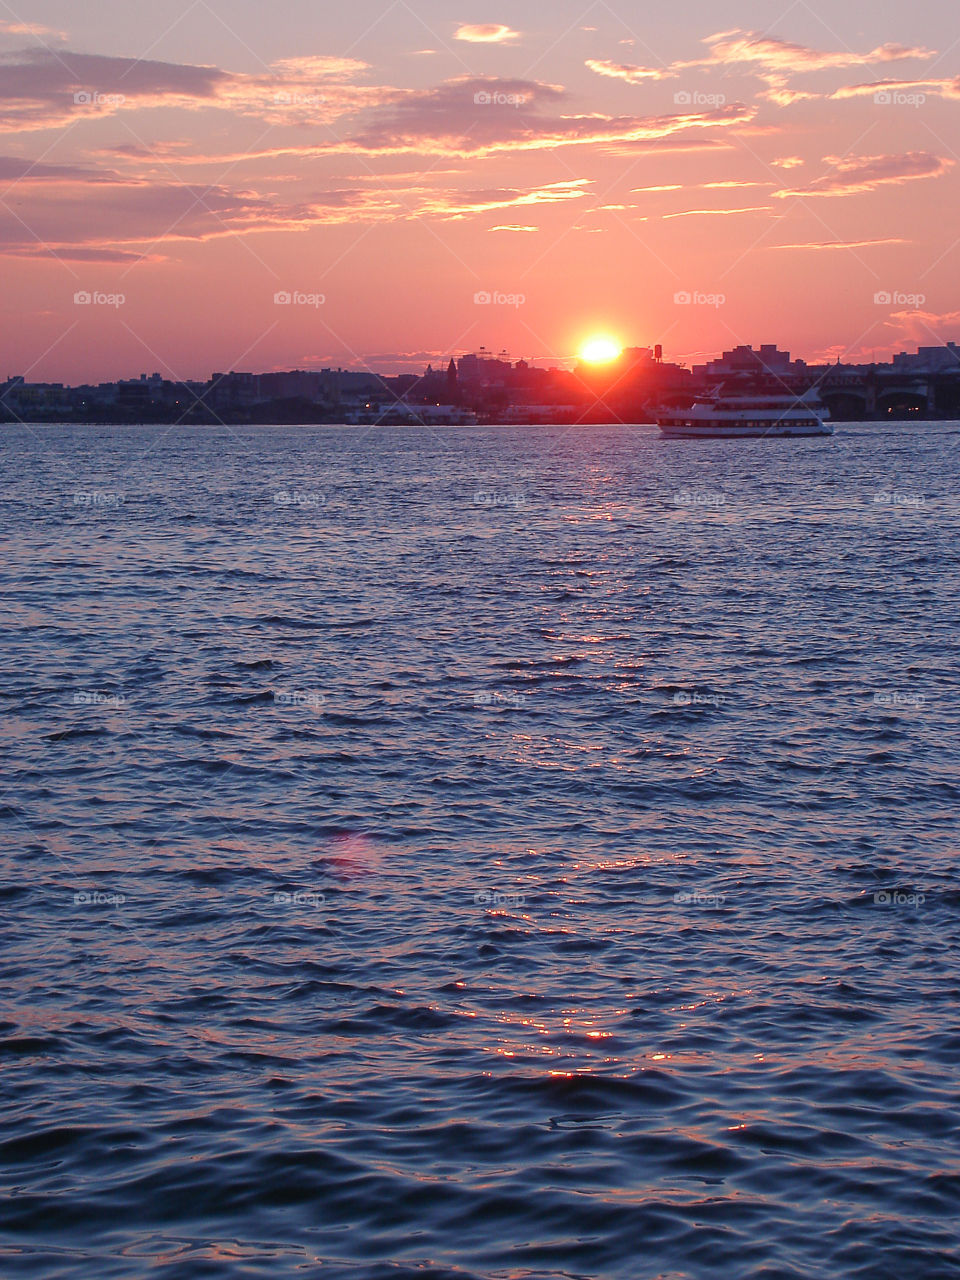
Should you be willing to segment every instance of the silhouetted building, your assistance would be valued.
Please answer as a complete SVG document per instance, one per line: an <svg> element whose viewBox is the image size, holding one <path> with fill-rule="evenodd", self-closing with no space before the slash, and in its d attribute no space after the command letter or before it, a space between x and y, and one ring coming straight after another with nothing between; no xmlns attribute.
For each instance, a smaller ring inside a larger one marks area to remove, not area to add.
<svg viewBox="0 0 960 1280"><path fill-rule="evenodd" d="M695 378L716 378L732 376L756 376L771 375L779 378L806 375L807 363L801 360L791 361L789 352L780 351L775 344L763 344L756 352L751 346L741 345L723 353L720 358L699 366L694 366L693 373Z"/></svg>
<svg viewBox="0 0 960 1280"><path fill-rule="evenodd" d="M894 356L892 363L894 370L913 373L960 372L960 349L955 342L949 340L944 347L919 347L916 355L902 352Z"/></svg>

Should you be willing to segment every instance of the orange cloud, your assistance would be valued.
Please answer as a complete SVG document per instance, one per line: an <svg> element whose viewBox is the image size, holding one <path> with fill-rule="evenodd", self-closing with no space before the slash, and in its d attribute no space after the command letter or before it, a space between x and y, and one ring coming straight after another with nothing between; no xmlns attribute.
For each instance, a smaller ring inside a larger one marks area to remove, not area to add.
<svg viewBox="0 0 960 1280"><path fill-rule="evenodd" d="M48 39L63 40L67 38L66 33L39 23L0 20L0 36L6 35L13 36L31 36Z"/></svg>
<svg viewBox="0 0 960 1280"><path fill-rule="evenodd" d="M726 209L694 209L660 215L664 220L692 216L722 216L763 212L771 212L771 206L755 206L749 207Z"/></svg>
<svg viewBox="0 0 960 1280"><path fill-rule="evenodd" d="M640 83L651 80L659 80L670 74L669 70L647 68L631 64L615 63L611 61L589 59L584 63L589 69L600 75L610 78L620 79L628 83Z"/></svg>
<svg viewBox="0 0 960 1280"><path fill-rule="evenodd" d="M583 189L591 183L589 179L576 179L546 185L525 192L511 189L499 189L448 193L425 199L421 207L422 212L436 213L448 218L459 220L468 215L531 205L560 202L584 197L588 193Z"/></svg>
<svg viewBox="0 0 960 1280"><path fill-rule="evenodd" d="M271 71L276 73L280 78L307 81L313 79L327 80L354 76L358 73L367 69L369 64L353 58L327 55L306 55L297 57L277 60L271 64Z"/></svg>
<svg viewBox="0 0 960 1280"><path fill-rule="evenodd" d="M462 25L456 30L454 38L463 41L473 43L505 43L519 38L520 33L502 24L466 24Z"/></svg>
<svg viewBox="0 0 960 1280"><path fill-rule="evenodd" d="M808 250L812 249L823 250L856 249L876 246L909 244L913 242L902 238L892 237L888 238L868 239L846 241L816 241L785 244L767 245L766 249L779 250Z"/></svg>
<svg viewBox="0 0 960 1280"><path fill-rule="evenodd" d="M767 182L731 179L729 180L709 182L697 185L701 186L703 190L719 189L742 188L773 185Z"/></svg>

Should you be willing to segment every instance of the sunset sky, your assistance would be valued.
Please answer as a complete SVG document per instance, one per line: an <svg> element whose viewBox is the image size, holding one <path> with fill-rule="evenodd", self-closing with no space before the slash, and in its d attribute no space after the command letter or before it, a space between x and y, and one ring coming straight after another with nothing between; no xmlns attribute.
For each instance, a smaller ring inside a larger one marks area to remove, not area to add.
<svg viewBox="0 0 960 1280"><path fill-rule="evenodd" d="M335 366L411 370L483 346L550 362L569 357L597 333L631 346L663 343L667 358L690 362L741 342L775 341L806 359L857 359L960 337L960 17L954 0L854 2L629 4L568 0L369 2L153 0L152 4L0 1L0 103L5 125L0 158L0 239L4 255L2 375L75 382L151 372L193 379L221 370Z"/></svg>

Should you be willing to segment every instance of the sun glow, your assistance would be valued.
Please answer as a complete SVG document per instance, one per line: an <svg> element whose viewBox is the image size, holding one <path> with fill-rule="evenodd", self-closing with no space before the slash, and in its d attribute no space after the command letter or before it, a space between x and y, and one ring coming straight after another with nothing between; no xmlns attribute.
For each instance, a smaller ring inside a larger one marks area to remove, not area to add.
<svg viewBox="0 0 960 1280"><path fill-rule="evenodd" d="M596 336L587 340L582 346L579 353L581 360L590 363L608 363L618 358L622 350L621 346L614 339L604 336Z"/></svg>

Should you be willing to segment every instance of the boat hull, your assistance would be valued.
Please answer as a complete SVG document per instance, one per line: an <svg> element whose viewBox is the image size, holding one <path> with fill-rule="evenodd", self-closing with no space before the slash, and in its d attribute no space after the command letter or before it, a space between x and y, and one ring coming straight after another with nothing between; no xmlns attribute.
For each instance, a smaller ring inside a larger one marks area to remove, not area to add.
<svg viewBox="0 0 960 1280"><path fill-rule="evenodd" d="M658 423L662 438L694 438L698 439L729 438L793 438L834 435L834 426L829 423L816 420L807 422L777 422L761 425L729 423L721 426L691 423L679 424Z"/></svg>

